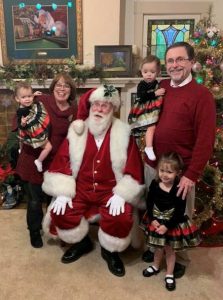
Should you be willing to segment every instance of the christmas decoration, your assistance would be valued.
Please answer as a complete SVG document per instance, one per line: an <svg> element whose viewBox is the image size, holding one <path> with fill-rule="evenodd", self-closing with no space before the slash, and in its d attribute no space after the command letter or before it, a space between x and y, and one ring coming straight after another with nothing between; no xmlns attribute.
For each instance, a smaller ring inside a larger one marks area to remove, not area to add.
<svg viewBox="0 0 223 300"><path fill-rule="evenodd" d="M0 145L0 204L3 209L10 209L16 206L24 198L24 194L23 183L15 173L14 169L16 165L18 154L18 140L15 132L8 135L8 139L4 145Z"/></svg>
<svg viewBox="0 0 223 300"><path fill-rule="evenodd" d="M111 73L105 71L99 66L95 67L91 67L77 64L75 57L71 56L70 58L66 59L64 64L48 64L46 59L46 64L22 64L24 65L12 64L14 63L4 66L0 66L0 83L4 84L8 89L13 89L16 83L14 79L25 80L31 83L36 80L38 84L45 86L46 79L52 79L58 73L63 72L67 72L74 78L78 85L84 84L88 78L99 78L102 83L105 77L111 77Z"/></svg>
<svg viewBox="0 0 223 300"><path fill-rule="evenodd" d="M213 23L212 18L212 6L209 7L208 17L201 19L197 24L192 38L190 42L195 49L196 61L193 67L194 76L197 82L206 86L211 92L216 100L217 122L215 146L214 155L207 165L202 176L196 186L195 222L200 226L204 241L204 245L211 245L212 241L215 245L219 244L223 245L223 161L223 37L216 24ZM210 238L212 235L214 239Z"/></svg>
<svg viewBox="0 0 223 300"><path fill-rule="evenodd" d="M209 7L208 17L200 20L195 27L195 30L192 38L190 42L193 46L195 50L196 57L196 61L192 69L196 73L195 77L198 83L202 83L208 87L213 93L216 99L223 99L223 35L222 37L220 31L217 27L212 21L212 6ZM215 87L213 90L213 85Z"/></svg>
<svg viewBox="0 0 223 300"><path fill-rule="evenodd" d="M200 72L202 69L202 65L198 62L194 63L194 64L192 68L193 71L196 72Z"/></svg>
<svg viewBox="0 0 223 300"><path fill-rule="evenodd" d="M10 209L16 206L17 202L16 201L16 195L15 193L19 187L19 186L16 185L14 188L10 185L8 184L7 183L5 192L3 192L3 196L5 197L5 199L3 198L3 203L2 205L3 209Z"/></svg>

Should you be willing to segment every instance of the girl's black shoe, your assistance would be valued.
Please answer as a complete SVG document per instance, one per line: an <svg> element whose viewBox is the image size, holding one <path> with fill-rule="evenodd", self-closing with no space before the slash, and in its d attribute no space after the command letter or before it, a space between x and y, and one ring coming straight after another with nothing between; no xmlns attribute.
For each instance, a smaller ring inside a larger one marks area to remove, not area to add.
<svg viewBox="0 0 223 300"><path fill-rule="evenodd" d="M159 268L157 271L153 266L149 266L148 268L143 270L143 276L146 277L150 277L154 275L156 275L160 272Z"/></svg>
<svg viewBox="0 0 223 300"><path fill-rule="evenodd" d="M170 276L166 276L165 278L166 288L168 291L172 291L175 290L176 286L175 278Z"/></svg>

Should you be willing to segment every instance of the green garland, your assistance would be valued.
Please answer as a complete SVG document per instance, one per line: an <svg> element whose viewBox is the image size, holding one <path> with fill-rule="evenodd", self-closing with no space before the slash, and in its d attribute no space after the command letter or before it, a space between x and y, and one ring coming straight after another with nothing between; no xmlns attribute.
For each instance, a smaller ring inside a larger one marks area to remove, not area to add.
<svg viewBox="0 0 223 300"><path fill-rule="evenodd" d="M35 81L40 85L45 86L45 81L48 79L52 79L57 74L61 72L67 72L74 78L78 85L85 83L87 79L92 78L99 78L102 83L105 77L112 77L108 72L103 71L101 67L96 66L91 68L82 66L77 64L74 56L66 60L64 64L48 64L46 59L46 64L35 64L37 63L19 65L14 63L4 66L0 66L0 84L4 85L8 88L13 89L15 83L14 79L18 79L25 80L30 82Z"/></svg>

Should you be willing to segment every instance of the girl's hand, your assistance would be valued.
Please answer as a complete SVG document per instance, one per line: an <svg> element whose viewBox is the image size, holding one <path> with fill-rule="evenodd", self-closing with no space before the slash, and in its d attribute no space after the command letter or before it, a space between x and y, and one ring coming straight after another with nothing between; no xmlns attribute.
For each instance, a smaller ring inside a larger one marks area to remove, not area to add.
<svg viewBox="0 0 223 300"><path fill-rule="evenodd" d="M161 89L157 89L155 92L155 96L163 96L165 93L165 89L163 88L159 88Z"/></svg>
<svg viewBox="0 0 223 300"><path fill-rule="evenodd" d="M160 225L156 230L157 233L162 235L166 233L168 229L165 225Z"/></svg>
<svg viewBox="0 0 223 300"><path fill-rule="evenodd" d="M151 224L156 230L160 225L160 224L157 220L153 220L151 223Z"/></svg>

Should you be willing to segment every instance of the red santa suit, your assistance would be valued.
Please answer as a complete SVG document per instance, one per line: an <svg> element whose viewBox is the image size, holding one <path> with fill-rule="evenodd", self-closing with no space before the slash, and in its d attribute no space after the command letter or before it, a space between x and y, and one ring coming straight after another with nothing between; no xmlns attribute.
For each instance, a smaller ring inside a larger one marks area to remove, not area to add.
<svg viewBox="0 0 223 300"><path fill-rule="evenodd" d="M44 230L58 235L60 239L68 243L76 243L80 241L87 235L89 228L89 224L87 219L89 215L89 211L93 209L100 214L99 226L100 226L98 235L101 246L111 252L115 251L120 252L127 248L131 240L131 231L133 223L132 211L133 205L137 203L143 190L143 166L140 154L136 145L130 134L130 130L129 126L118 119L113 118L112 124L105 136L101 148L97 148L94 136L88 131L88 119L84 123L84 131L77 133L75 129L75 122L72 123L69 129L67 138L60 148L49 170L44 175L43 189L46 193L55 197L62 195L72 198L73 209L67 206L64 215L57 215L51 211L49 206L44 222ZM114 193L125 199L125 212L115 216L109 215L109 208L105 206Z"/></svg>

